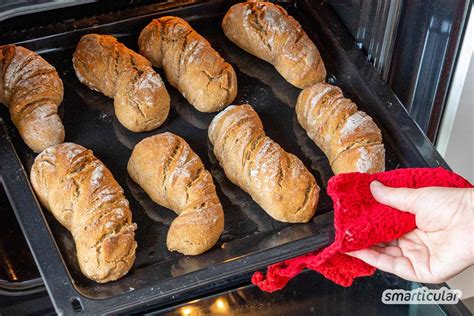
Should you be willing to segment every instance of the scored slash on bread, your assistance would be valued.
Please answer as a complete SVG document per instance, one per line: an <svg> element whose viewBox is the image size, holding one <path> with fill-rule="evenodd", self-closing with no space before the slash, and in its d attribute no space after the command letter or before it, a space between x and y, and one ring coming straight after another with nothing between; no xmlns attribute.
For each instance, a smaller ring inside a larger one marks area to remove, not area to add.
<svg viewBox="0 0 474 316"><path fill-rule="evenodd" d="M211 174L206 170L198 155L194 153L184 139L171 133L167 132L146 138L135 146L127 166L128 172L132 179L141 186L154 202L174 211L178 216L171 224L167 237L167 246L170 251L177 251L186 255L198 255L208 250L214 246L224 229L224 213L216 192Z"/></svg>
<svg viewBox="0 0 474 316"><path fill-rule="evenodd" d="M385 150L383 145L381 132L370 116L363 111L359 111L355 103L344 97L340 88L326 83L318 83L302 91L298 98L295 110L299 124L305 129L308 135L327 156L334 174L354 172L374 173L384 171L385 167Z"/></svg>
<svg viewBox="0 0 474 316"><path fill-rule="evenodd" d="M64 127L58 114L58 108L63 98L63 85L55 68L34 52L20 46L10 45L0 46L0 102L9 107L10 115L22 138L29 148L36 152L40 152L46 148L63 142L65 136Z"/></svg>
<svg viewBox="0 0 474 316"><path fill-rule="evenodd" d="M162 125L167 118L170 108L170 97L160 76L152 69L151 64L147 59L124 46L113 37L108 35L89 34L82 37L78 44L73 56L73 65L78 79L92 89L101 92L105 95L114 99L114 107L117 118L124 127L134 132L150 131Z"/></svg>
<svg viewBox="0 0 474 316"><path fill-rule="evenodd" d="M249 104L238 106L234 105L230 106L217 115L211 123L208 134L210 142L214 145L214 153L229 180L243 189L273 218L280 221L294 223L307 222L314 216L319 198L319 188L313 176L296 156L285 151L275 142L265 135L262 123L257 114Z"/></svg>
<svg viewBox="0 0 474 316"><path fill-rule="evenodd" d="M248 52L274 65L278 72L290 83L299 88L304 88L316 83L324 81L326 76L326 72L324 64L317 48L295 19L287 14L286 10L278 5L268 2L244 2L236 4L229 9L224 18L222 24L225 35L238 46Z"/></svg>
<svg viewBox="0 0 474 316"><path fill-rule="evenodd" d="M46 207L63 226L71 232L75 242L78 262L81 270L86 277L97 282L102 283L116 280L124 276L131 268L135 260L135 250L137 245L134 239L136 226L132 221L132 216L128 201L123 194L123 190L103 163L93 155L92 151L73 143L64 143L48 148L37 156L31 170L30 181L42 205Z"/></svg>
<svg viewBox="0 0 474 316"><path fill-rule="evenodd" d="M235 72L231 65L226 62L204 37L200 35L184 20L177 17L167 16L153 20L144 28L139 37L138 45L141 54L150 60L155 67L162 67L170 84L179 90L188 101L198 110L202 112L216 112L228 105L235 99L237 92L237 80Z"/></svg>

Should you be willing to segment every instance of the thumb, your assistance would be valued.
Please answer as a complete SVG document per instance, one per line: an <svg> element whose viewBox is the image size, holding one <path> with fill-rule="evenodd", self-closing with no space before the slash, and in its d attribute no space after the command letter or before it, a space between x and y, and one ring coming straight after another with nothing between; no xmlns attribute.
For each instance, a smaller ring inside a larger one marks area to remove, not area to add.
<svg viewBox="0 0 474 316"><path fill-rule="evenodd" d="M370 188L371 192L374 197L378 202L392 207L397 209L401 211L409 212L415 214L416 212L415 203L419 197L420 192L415 189L405 188L394 188L385 186L380 182L375 180L370 183Z"/></svg>

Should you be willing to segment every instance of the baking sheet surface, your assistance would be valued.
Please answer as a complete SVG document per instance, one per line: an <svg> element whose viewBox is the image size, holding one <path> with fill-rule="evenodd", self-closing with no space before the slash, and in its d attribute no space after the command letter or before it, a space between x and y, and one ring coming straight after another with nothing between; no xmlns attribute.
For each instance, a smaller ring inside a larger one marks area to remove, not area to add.
<svg viewBox="0 0 474 316"><path fill-rule="evenodd" d="M223 14L215 13L213 18L189 13L183 15L198 32L210 41L212 45L236 70L238 81L238 94L234 104L250 103L262 119L266 133L287 151L298 156L315 177L321 189L320 199L316 215L312 221L306 224L286 224L275 221L262 210L247 194L227 180L212 152L211 146L207 138L207 128L215 114L200 113L191 106L177 90L170 86L160 68L155 70L162 76L171 98L171 110L167 121L155 131L144 133L133 133L124 128L115 118L112 100L80 83L74 72L71 59L75 43L81 38L78 33L63 36L64 47L43 50L42 56L56 68L64 84L64 101L59 109L66 131L66 141L77 143L93 150L95 154L111 171L124 190L133 212L133 221L137 223L136 239L138 244L136 261L130 272L120 280L105 284L98 284L85 278L79 270L72 236L47 211L43 211L76 290L81 296L97 299L103 299L126 294L141 288L159 289L160 283L205 269L211 274L223 264L257 253L280 247L291 248L293 243L314 236L331 236L331 230L321 230L321 218L331 218L332 204L325 190L329 178L333 175L326 157L309 138L297 122L294 107L300 90L287 83L271 65L241 50L225 37L220 26ZM126 166L134 146L143 138L167 131L182 136L199 156L212 175L225 213L225 229L216 246L202 255L193 257L167 251L166 236L170 224L176 216L173 212L154 203L139 186L131 180L126 171ZM400 136L388 130L394 128L387 123L391 120L376 102L375 91L366 91L367 87L340 48L336 52L334 44L320 37L321 27L303 17L295 7L289 7L289 12L298 19L319 48L328 72L328 81L342 88L346 96L353 99L361 109L371 115L382 130L386 151L386 166L388 170L409 165L416 157L406 157L405 152L412 150ZM90 28L89 32L112 34L128 47L137 51L138 33L152 18L133 22L133 27L126 21L104 26L97 25ZM23 163L29 172L35 156L22 142L11 122L6 107L1 107L0 115L6 121L15 146ZM32 41L28 44L34 48L36 43ZM433 149L425 146L427 152Z"/></svg>

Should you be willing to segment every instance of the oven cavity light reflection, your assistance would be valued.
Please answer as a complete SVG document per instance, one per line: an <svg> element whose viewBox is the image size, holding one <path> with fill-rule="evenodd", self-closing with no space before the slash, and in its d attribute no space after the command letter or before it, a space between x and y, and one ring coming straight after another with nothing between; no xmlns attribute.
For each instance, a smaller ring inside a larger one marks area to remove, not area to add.
<svg viewBox="0 0 474 316"><path fill-rule="evenodd" d="M5 257L3 261L6 262L7 267L6 271L8 275L9 278L14 281L18 280L18 277L12 264L10 260L8 260L10 259Z"/></svg>
<svg viewBox="0 0 474 316"><path fill-rule="evenodd" d="M225 309L225 304L222 299L217 299L216 304L216 306L220 309Z"/></svg>
<svg viewBox="0 0 474 316"><path fill-rule="evenodd" d="M197 308L192 306L186 306L182 308L181 307L180 313L181 315L186 316L197 316L202 315L201 311Z"/></svg>
<svg viewBox="0 0 474 316"><path fill-rule="evenodd" d="M228 314L229 310L230 310L229 305L226 299L224 298L217 298L215 302L211 305L210 310L213 314Z"/></svg>

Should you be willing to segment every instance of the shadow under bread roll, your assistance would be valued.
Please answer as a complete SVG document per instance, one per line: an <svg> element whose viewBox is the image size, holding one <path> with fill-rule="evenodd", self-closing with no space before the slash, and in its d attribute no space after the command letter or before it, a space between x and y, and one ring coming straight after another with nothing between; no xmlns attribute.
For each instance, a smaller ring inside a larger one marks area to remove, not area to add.
<svg viewBox="0 0 474 316"><path fill-rule="evenodd" d="M78 262L81 270L86 277L97 282L102 283L116 280L124 276L131 268L135 260L135 250L137 245L134 238L137 224L132 223L132 215L129 207L129 203L123 194L123 190L103 163L93 155L92 151L73 143L64 143L50 147L38 155L32 167L30 177L32 185L42 205L46 207L62 225L70 231L75 241Z"/></svg>
<svg viewBox="0 0 474 316"><path fill-rule="evenodd" d="M167 118L170 108L170 97L159 75L152 69L151 64L147 59L124 46L113 37L108 35L89 34L82 37L78 44L73 57L73 65L78 79L92 89L100 92L109 97L114 99L114 105L115 113L121 124L131 131L136 132L150 131L162 125Z"/></svg>
<svg viewBox="0 0 474 316"><path fill-rule="evenodd" d="M301 90L290 83L277 71L274 66L269 63L263 61L257 57L249 54L243 53L241 49L233 43L225 39L225 35L217 34L217 38L222 41L221 49L225 55L227 60L233 65L235 69L248 76L257 79L269 87L274 95L286 105L289 107L294 108L296 99ZM253 84L248 80L242 83L240 79L239 86L239 92L236 99L244 92L247 86L253 87ZM234 102L234 104L238 104L236 100Z"/></svg>
<svg viewBox="0 0 474 316"><path fill-rule="evenodd" d="M322 187L327 187L328 180L334 175L325 155L314 143L307 135L305 130L301 126L298 122L296 115L294 113L293 122L293 131L295 135L296 141L301 150L307 159L311 160L311 169L319 173ZM329 166L328 168L325 166Z"/></svg>
<svg viewBox="0 0 474 316"><path fill-rule="evenodd" d="M224 228L224 213L216 192L211 175L205 168L199 157L192 150L185 140L174 134L167 132L146 138L136 145L129 160L127 169L131 178L143 188L153 201L173 211L179 215L171 224L167 238L167 246L170 251L177 251L186 255L198 255L212 248L218 240Z"/></svg>
<svg viewBox="0 0 474 316"><path fill-rule="evenodd" d="M168 16L153 20L144 28L139 37L138 45L141 54L149 59L155 67L163 68L169 82L182 93L189 103L202 112L216 112L228 105L235 99L237 92L237 80L235 72L231 65L227 63L205 38L199 34L183 19L171 16Z"/></svg>
<svg viewBox="0 0 474 316"><path fill-rule="evenodd" d="M174 108L181 118L191 125L201 130L207 130L208 127L214 115L212 114L201 112L192 107L189 106L188 102L182 100L177 100L173 102Z"/></svg>
<svg viewBox="0 0 474 316"><path fill-rule="evenodd" d="M132 177L127 177L127 184L130 191L135 199L140 205L143 209L148 217L153 221L164 225L169 226L176 217L170 212L163 212L162 207L150 199L149 195L135 182L130 178Z"/></svg>
<svg viewBox="0 0 474 316"><path fill-rule="evenodd" d="M211 123L208 134L210 142L214 145L214 153L229 180L243 189L273 218L283 222L298 223L307 222L314 216L319 198L319 188L313 176L296 156L287 152L265 134L260 118L250 105L246 104L238 106L234 105L227 108L216 116Z"/></svg>

